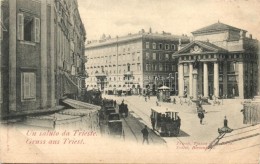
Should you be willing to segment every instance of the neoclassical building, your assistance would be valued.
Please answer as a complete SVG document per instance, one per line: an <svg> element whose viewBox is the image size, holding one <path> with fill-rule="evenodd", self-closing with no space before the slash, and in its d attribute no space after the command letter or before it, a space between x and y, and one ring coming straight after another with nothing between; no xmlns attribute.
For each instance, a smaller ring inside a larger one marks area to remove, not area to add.
<svg viewBox="0 0 260 164"><path fill-rule="evenodd" d="M194 40L187 44L174 54L178 59L178 84L179 96L191 96L196 99L199 94L205 97L214 96L218 97L225 96L229 98L250 98L256 95L257 85L257 75L258 71L257 67L258 51L258 40L252 38L252 35L245 36L247 31L239 28L233 27L229 25L218 22L216 23L192 32Z"/></svg>
<svg viewBox="0 0 260 164"><path fill-rule="evenodd" d="M113 92L116 90L130 88L136 93L141 91L145 88L156 90L158 86L165 85L174 86L175 79L170 80L166 77L172 76L173 78L177 70L177 61L172 55L177 51L180 43L186 44L190 42L188 36L179 36L164 32L160 33L153 33L151 29L147 32L142 30L135 34L129 34L125 36L113 38L109 37L104 37L100 40L95 42L90 42L86 46L86 54L88 62L86 64L86 69L89 76L86 80L87 89L97 88L108 91Z"/></svg>

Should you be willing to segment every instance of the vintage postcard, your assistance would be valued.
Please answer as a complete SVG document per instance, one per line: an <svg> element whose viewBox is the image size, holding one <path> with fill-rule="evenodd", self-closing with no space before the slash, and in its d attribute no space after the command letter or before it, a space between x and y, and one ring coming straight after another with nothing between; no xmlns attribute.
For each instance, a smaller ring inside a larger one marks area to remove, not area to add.
<svg viewBox="0 0 260 164"><path fill-rule="evenodd" d="M260 163L260 45L258 40L260 37L260 1L256 0L91 0L0 0L0 163L221 163Z"/></svg>

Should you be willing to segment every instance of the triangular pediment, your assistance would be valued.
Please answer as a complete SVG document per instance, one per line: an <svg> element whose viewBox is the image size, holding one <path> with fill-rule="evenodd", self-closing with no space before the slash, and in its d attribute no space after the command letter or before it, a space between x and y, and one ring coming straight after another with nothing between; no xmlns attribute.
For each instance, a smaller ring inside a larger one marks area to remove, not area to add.
<svg viewBox="0 0 260 164"><path fill-rule="evenodd" d="M213 44L208 42L198 41L194 41L190 43L185 46L175 53L175 55L187 54L191 54L208 53L215 53L224 52L225 50Z"/></svg>

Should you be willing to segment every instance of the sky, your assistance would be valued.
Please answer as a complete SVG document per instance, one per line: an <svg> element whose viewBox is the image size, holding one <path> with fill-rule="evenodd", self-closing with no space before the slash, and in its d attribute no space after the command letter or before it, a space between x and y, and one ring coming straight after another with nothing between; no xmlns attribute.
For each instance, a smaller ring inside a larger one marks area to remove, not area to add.
<svg viewBox="0 0 260 164"><path fill-rule="evenodd" d="M99 40L102 34L109 35L112 37L127 35L129 33L136 33L142 29L148 31L151 26L153 32L157 32L161 33L163 31L178 35L185 34L192 37L191 32L203 27L219 22L249 31L247 34L252 34L253 38L260 39L260 0L78 0L79 12L87 33L87 40Z"/></svg>

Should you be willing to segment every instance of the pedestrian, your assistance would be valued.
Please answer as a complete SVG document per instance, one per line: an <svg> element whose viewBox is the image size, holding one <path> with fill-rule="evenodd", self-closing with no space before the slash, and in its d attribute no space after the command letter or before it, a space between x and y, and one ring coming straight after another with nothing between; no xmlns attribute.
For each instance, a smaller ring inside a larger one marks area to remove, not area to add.
<svg viewBox="0 0 260 164"><path fill-rule="evenodd" d="M148 94L148 98L150 101L150 91Z"/></svg>
<svg viewBox="0 0 260 164"><path fill-rule="evenodd" d="M176 100L177 99L173 98L173 104L176 104Z"/></svg>
<svg viewBox="0 0 260 164"><path fill-rule="evenodd" d="M146 125L145 126L141 131L143 135L143 145L145 141L146 139L147 144L149 144L148 137L149 133Z"/></svg>
<svg viewBox="0 0 260 164"><path fill-rule="evenodd" d="M180 103L182 106L182 102L183 104L181 97L180 99Z"/></svg>
<svg viewBox="0 0 260 164"><path fill-rule="evenodd" d="M147 103L147 98L145 94L144 98L145 96L145 100Z"/></svg>
<svg viewBox="0 0 260 164"><path fill-rule="evenodd" d="M157 100L156 102L156 106L159 106L159 104Z"/></svg>
<svg viewBox="0 0 260 164"><path fill-rule="evenodd" d="M199 111L198 116L200 120L200 123L201 125L204 117L204 115L203 111Z"/></svg>
<svg viewBox="0 0 260 164"><path fill-rule="evenodd" d="M153 115L151 115L151 122L153 130L155 130L155 119Z"/></svg>

